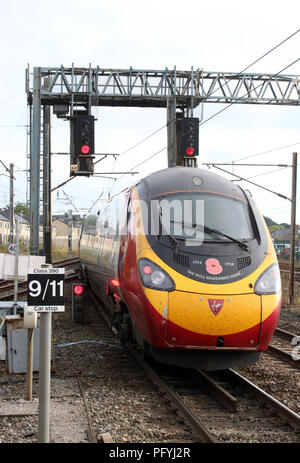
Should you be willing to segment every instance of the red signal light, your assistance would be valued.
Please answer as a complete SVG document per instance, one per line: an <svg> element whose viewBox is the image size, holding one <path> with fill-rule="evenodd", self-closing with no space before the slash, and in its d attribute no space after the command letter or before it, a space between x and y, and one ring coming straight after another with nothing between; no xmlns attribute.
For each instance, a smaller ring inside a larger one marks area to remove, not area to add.
<svg viewBox="0 0 300 463"><path fill-rule="evenodd" d="M73 287L73 291L75 295L82 295L84 291L84 287L81 285L76 285Z"/></svg>
<svg viewBox="0 0 300 463"><path fill-rule="evenodd" d="M82 146L81 149L81 153L84 154L89 154L90 150L90 149L89 145L86 145L86 144Z"/></svg>
<svg viewBox="0 0 300 463"><path fill-rule="evenodd" d="M189 155L189 156L194 154L194 148L192 147L188 147L186 150L186 154Z"/></svg>
<svg viewBox="0 0 300 463"><path fill-rule="evenodd" d="M114 279L110 280L112 285L115 286L120 286L120 282L118 280Z"/></svg>

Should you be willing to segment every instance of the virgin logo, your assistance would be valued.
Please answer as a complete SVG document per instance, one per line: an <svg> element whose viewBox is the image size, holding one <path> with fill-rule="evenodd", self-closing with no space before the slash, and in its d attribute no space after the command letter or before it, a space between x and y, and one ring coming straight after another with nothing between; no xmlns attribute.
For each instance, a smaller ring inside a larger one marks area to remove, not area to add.
<svg viewBox="0 0 300 463"><path fill-rule="evenodd" d="M224 300L214 300L208 299L208 302L210 309L214 315L217 315L219 313L223 306L224 302Z"/></svg>

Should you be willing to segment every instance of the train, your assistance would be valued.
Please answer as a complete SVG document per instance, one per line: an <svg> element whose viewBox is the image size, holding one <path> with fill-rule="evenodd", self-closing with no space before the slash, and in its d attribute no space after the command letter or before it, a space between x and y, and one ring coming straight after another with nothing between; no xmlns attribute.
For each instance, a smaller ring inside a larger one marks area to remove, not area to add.
<svg viewBox="0 0 300 463"><path fill-rule="evenodd" d="M282 296L280 273L276 255L267 226L249 191L207 169L192 167L173 167L153 172L105 203L98 212L96 226L84 225L79 244L79 253L81 264L91 290L99 298L122 342L135 343L145 356L161 363L210 371L252 365L257 362L261 353L267 349L277 324L280 313Z"/></svg>

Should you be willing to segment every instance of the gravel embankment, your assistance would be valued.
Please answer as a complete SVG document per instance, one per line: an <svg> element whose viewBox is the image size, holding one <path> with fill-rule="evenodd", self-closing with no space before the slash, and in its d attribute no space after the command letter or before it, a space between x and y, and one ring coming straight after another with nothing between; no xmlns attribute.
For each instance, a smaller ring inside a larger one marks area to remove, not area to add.
<svg viewBox="0 0 300 463"><path fill-rule="evenodd" d="M50 436L52 442L87 442L88 421L77 378L80 377L88 404L89 411L97 437L106 432L110 433L114 442L133 442L192 441L193 437L189 429L184 424L179 422L177 416L147 378L141 369L119 345L112 347L94 343L84 343L58 348L57 344L82 341L107 341L93 324L78 324L71 321L70 307L67 311L63 314L53 315L53 333L52 338L55 363L55 372L51 379L51 399ZM0 416L0 442L36 442L38 437L38 374L34 373L33 394L34 401L29 404L25 399L26 391L26 375L6 375L4 362L0 362L0 415L6 414L10 416ZM11 416L15 413L24 414L20 416Z"/></svg>
<svg viewBox="0 0 300 463"><path fill-rule="evenodd" d="M71 342L86 341L108 341L96 324L81 324L72 322L69 304L67 308L66 313L53 315L53 333L54 369L51 381L51 405L50 426L51 442L88 442L88 423L86 410L78 382L79 377L84 389L93 426L98 439L102 433L110 433L114 442L193 442L193 436L189 428L182 423L161 394L153 386L139 366L115 340L110 341L116 346L107 346L103 344L85 343L63 347L57 345ZM26 375L6 375L4 362L0 362L0 443L36 442L38 437L38 375L34 373L33 392L34 400L30 403L25 400L26 388ZM256 382L259 386L280 400L296 412L300 413L299 397L300 385L300 375L278 363L270 362L266 356L262 356L256 366L241 369L240 372ZM300 335L300 312L291 313L283 310L279 325Z"/></svg>

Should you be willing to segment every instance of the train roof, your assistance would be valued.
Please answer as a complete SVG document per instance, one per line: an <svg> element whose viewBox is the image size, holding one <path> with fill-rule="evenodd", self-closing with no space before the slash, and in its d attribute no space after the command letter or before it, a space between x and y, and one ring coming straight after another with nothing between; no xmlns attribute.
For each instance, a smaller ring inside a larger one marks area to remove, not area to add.
<svg viewBox="0 0 300 463"><path fill-rule="evenodd" d="M217 193L233 196L241 200L246 200L242 189L227 179L208 170L198 168L176 167L172 167L155 172L143 178L140 182L145 182L147 185L149 190L150 196L158 196L168 192L193 191L197 191Z"/></svg>

